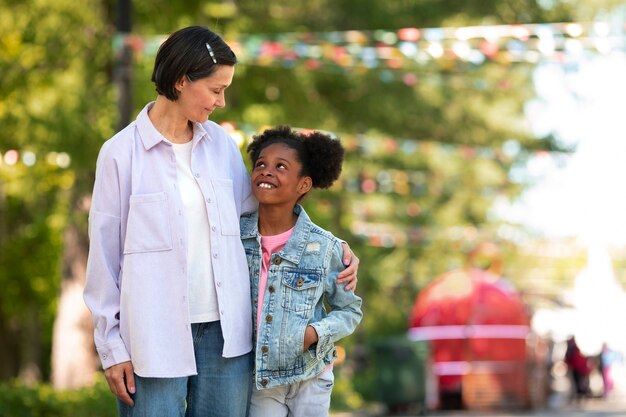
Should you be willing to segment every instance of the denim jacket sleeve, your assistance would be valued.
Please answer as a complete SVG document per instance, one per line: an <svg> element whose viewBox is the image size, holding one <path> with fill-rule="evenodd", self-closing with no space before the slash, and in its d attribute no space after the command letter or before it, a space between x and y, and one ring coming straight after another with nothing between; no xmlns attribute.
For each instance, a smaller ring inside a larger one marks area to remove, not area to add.
<svg viewBox="0 0 626 417"><path fill-rule="evenodd" d="M336 281L339 272L345 269L342 260L343 251L339 240L335 240L329 252L330 258L328 272L324 281L324 296L326 301L330 307L331 311L326 317L319 321L311 324L315 329L318 335L318 340L315 355L321 361L331 349L336 341L351 334L359 323L362 317L361 305L363 300L352 291L345 291L342 285L338 285Z"/></svg>

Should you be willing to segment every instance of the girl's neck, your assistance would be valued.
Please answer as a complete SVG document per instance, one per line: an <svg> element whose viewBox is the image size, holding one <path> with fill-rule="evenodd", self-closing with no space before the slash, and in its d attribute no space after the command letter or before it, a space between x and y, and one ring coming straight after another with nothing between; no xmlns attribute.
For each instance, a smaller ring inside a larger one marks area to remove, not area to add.
<svg viewBox="0 0 626 417"><path fill-rule="evenodd" d="M260 235L269 236L274 236L285 232L294 227L297 221L298 216L293 211L293 207L289 207L273 205L266 205L260 204L258 214L258 227Z"/></svg>
<svg viewBox="0 0 626 417"><path fill-rule="evenodd" d="M155 103L148 112L148 115L155 128L167 139L173 143L187 143L193 138L193 124L185 117L179 113L176 105L163 96L159 95Z"/></svg>

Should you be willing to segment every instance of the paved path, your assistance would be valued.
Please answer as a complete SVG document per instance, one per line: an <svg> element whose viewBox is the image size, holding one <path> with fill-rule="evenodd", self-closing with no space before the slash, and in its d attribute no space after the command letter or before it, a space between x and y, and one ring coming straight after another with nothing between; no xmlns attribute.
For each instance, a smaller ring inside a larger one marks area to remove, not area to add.
<svg viewBox="0 0 626 417"><path fill-rule="evenodd" d="M569 405L557 410L540 410L525 412L481 412L459 411L435 411L427 413L426 416L441 417L549 417L626 417L626 395L605 400L601 399L593 400L588 400L577 406ZM368 412L334 413L330 417L391 417L393 416L381 412L372 411ZM395 414L393 417L404 417L415 416L418 414Z"/></svg>

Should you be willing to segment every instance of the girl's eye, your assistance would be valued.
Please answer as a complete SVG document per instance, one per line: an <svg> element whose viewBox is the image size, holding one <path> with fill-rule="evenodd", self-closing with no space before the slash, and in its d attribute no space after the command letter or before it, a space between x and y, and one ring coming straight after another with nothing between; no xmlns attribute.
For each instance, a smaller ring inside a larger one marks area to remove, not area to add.
<svg viewBox="0 0 626 417"><path fill-rule="evenodd" d="M277 163L277 168L286 168L286 166L284 164L280 163L278 165Z"/></svg>
<svg viewBox="0 0 626 417"><path fill-rule="evenodd" d="M257 162L255 165L256 168L261 167L265 166L264 165L264 163L262 162Z"/></svg>

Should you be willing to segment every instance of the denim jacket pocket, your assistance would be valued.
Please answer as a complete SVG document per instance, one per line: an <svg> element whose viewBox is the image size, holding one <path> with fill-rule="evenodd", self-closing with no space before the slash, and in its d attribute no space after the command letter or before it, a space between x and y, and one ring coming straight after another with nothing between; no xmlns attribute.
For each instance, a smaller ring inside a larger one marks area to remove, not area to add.
<svg viewBox="0 0 626 417"><path fill-rule="evenodd" d="M306 269L286 268L282 273L283 293L282 306L287 310L300 312L304 312L310 310L315 306L317 298L316 294L321 282L322 275L320 270L312 269Z"/></svg>
<svg viewBox="0 0 626 417"><path fill-rule="evenodd" d="M124 254L163 251L172 249L172 239L169 216L167 196L165 192L159 192L155 193L130 195L130 206L128 215L126 235L124 245Z"/></svg>

